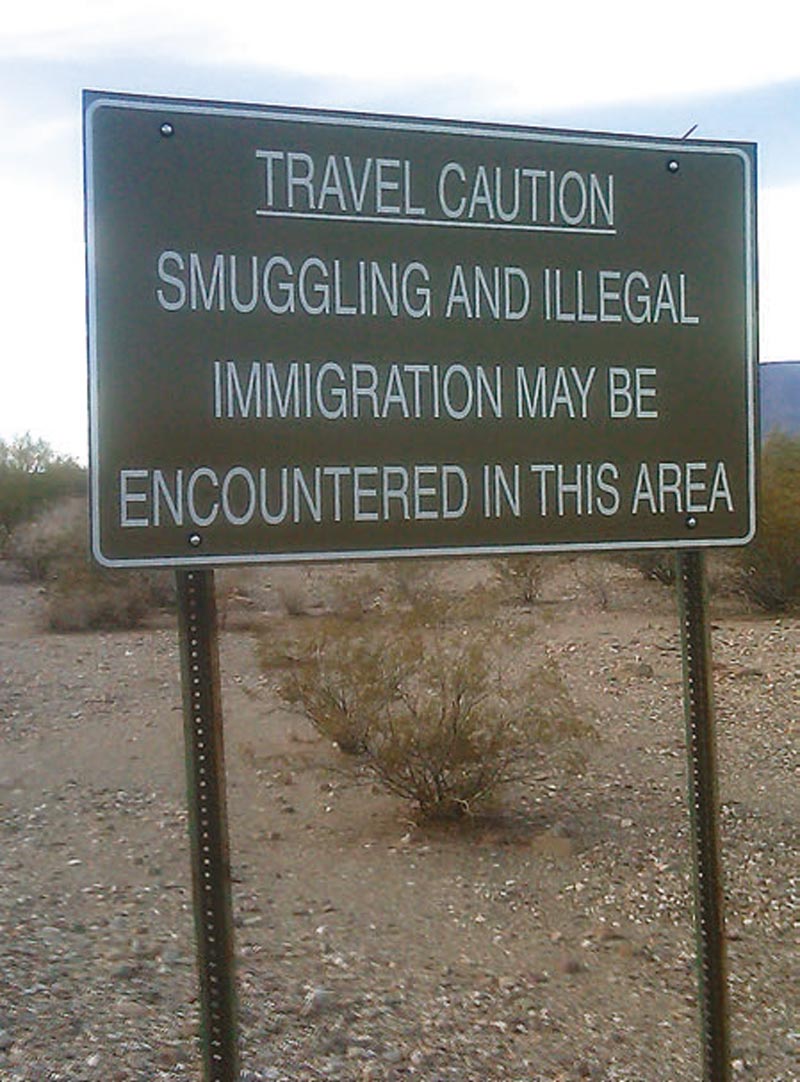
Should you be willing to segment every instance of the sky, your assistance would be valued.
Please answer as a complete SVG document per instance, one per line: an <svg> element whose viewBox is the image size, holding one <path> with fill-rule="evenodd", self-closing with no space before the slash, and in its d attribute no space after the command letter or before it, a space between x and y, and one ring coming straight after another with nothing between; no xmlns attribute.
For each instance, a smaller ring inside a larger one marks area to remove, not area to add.
<svg viewBox="0 0 800 1082"><path fill-rule="evenodd" d="M409 0L400 4L308 0L175 4L144 0L29 1L6 10L0 28L0 235L4 249L0 267L4 345L0 362L0 438L8 440L27 431L48 441L58 451L87 459L85 288L81 95L82 88L214 100L304 106L676 137L697 126L692 138L739 140L758 143L760 360L800 360L800 320L796 319L800 228L800 52L785 0L748 4L674 0L669 5L575 0L568 4L502 3L491 5Z"/></svg>

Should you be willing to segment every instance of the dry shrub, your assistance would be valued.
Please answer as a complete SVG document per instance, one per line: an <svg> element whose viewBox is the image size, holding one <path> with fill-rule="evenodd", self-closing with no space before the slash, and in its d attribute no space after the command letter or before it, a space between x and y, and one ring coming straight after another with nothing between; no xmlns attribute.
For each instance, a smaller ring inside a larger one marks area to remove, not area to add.
<svg viewBox="0 0 800 1082"><path fill-rule="evenodd" d="M524 779L541 766L542 756L574 749L576 739L593 734L593 728L578 716L559 672L553 663L534 670L514 662L504 666L498 660L498 632L466 633L462 627L428 629L411 615L392 621L338 624L303 644L294 643L295 664L277 680L277 691L284 701L302 710L320 732L335 742L343 751L359 755L362 767L392 793L410 801L424 820L464 816L509 781ZM268 647L269 658L274 662L276 652Z"/></svg>
<svg viewBox="0 0 800 1082"><path fill-rule="evenodd" d="M268 579L273 596L280 600L280 606L287 615L293 617L305 617L335 614L356 620L375 607L382 588L378 576L369 572L357 572L354 565L305 567L290 566L270 568Z"/></svg>
<svg viewBox="0 0 800 1082"><path fill-rule="evenodd" d="M379 569L378 576L372 577L374 600L368 611L374 612L378 610L391 619L399 618L407 623L431 629L458 624L467 625L485 621L487 613L495 609L498 602L497 590L494 583L485 581L465 585L463 581L449 583L443 571L447 565L426 559L402 558L385 562Z"/></svg>
<svg viewBox="0 0 800 1082"><path fill-rule="evenodd" d="M417 609L426 605L431 597L438 594L434 567L428 560L405 558L388 560L382 567L387 596L402 607L410 609Z"/></svg>
<svg viewBox="0 0 800 1082"><path fill-rule="evenodd" d="M540 599L545 567L545 558L534 555L511 555L491 561L493 572L502 590L514 601L529 605Z"/></svg>
<svg viewBox="0 0 800 1082"><path fill-rule="evenodd" d="M612 580L609 563L602 553L591 553L574 560L573 567L576 580L579 586L589 597L594 605L602 612L607 612L611 605L612 593Z"/></svg>
<svg viewBox="0 0 800 1082"><path fill-rule="evenodd" d="M150 584L147 575L141 572L101 569L92 565L86 557L79 563L75 562L61 565L54 579L47 585L47 615L50 628L57 631L80 631L96 629L131 629L138 626L153 606Z"/></svg>
<svg viewBox="0 0 800 1082"><path fill-rule="evenodd" d="M760 500L757 535L754 541L736 552L739 587L749 601L768 612L781 612L795 604L800 596L800 439L777 432L770 435L764 443L761 456Z"/></svg>
<svg viewBox="0 0 800 1082"><path fill-rule="evenodd" d="M174 599L173 579L168 573L103 569L93 563L88 553L88 518L85 498L71 498L55 504L15 530L10 541L10 554L26 571L33 580L44 584L48 625L56 631L79 631L100 628L131 628L137 626L152 608L170 605Z"/></svg>
<svg viewBox="0 0 800 1082"><path fill-rule="evenodd" d="M404 650L392 655L383 651L373 635L367 641L340 621L331 621L326 632L311 636L304 642L296 641L289 646L286 657L294 661L292 671L278 682L277 691L286 702L299 706L319 732L336 744L347 755L366 751L366 735L369 727L388 707L404 674ZM262 665L266 657L262 651Z"/></svg>
<svg viewBox="0 0 800 1082"><path fill-rule="evenodd" d="M360 620L378 610L382 591L380 575L374 572L357 570L351 567L338 569L334 574L329 573L325 586L325 607L327 613L348 620Z"/></svg>
<svg viewBox="0 0 800 1082"><path fill-rule="evenodd" d="M305 575L297 569L289 568L280 578L277 585L277 590L286 611L289 615L296 616L306 615L312 607L312 602L310 597Z"/></svg>
<svg viewBox="0 0 800 1082"><path fill-rule="evenodd" d="M705 568L706 588L709 598L716 599L731 597L741 598L740 573L738 567L739 556L734 554L734 550L728 549L712 549L707 552Z"/></svg>
<svg viewBox="0 0 800 1082"><path fill-rule="evenodd" d="M666 586L671 586L675 583L676 569L674 552L668 549L653 549L626 553L622 560L625 565L635 568L646 580L658 582Z"/></svg>
<svg viewBox="0 0 800 1082"><path fill-rule="evenodd" d="M272 601L271 583L263 568L237 565L217 569L214 574L217 612L220 629L235 628L240 631L249 630L258 630L263 624L264 613L269 609Z"/></svg>
<svg viewBox="0 0 800 1082"><path fill-rule="evenodd" d="M10 556L18 562L32 580L36 582L46 582L54 573L57 564L83 558L88 545L87 507L85 498L74 497L66 499L39 513L35 518L17 527L11 535L8 548Z"/></svg>

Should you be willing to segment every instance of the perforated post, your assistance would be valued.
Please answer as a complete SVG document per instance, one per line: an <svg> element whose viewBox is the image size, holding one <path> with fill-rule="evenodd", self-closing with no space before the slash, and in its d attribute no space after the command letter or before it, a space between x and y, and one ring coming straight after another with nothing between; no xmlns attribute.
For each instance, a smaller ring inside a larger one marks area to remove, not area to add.
<svg viewBox="0 0 800 1082"><path fill-rule="evenodd" d="M724 916L718 821L719 805L708 630L703 556L699 551L685 550L677 553L677 578L682 642L688 765L688 785L691 817L698 969L704 1064L703 1082L730 1082L729 1025Z"/></svg>
<svg viewBox="0 0 800 1082"><path fill-rule="evenodd" d="M216 612L213 572L209 570L177 571L177 586L183 693L189 823L201 1015L201 1039L205 1082L239 1082L229 848L226 809L223 737Z"/></svg>

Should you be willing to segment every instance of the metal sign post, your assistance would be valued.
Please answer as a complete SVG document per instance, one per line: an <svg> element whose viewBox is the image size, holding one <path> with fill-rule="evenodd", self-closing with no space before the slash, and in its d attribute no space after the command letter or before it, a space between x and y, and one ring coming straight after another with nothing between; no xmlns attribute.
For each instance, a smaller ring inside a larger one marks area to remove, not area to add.
<svg viewBox="0 0 800 1082"><path fill-rule="evenodd" d="M176 573L180 635L189 822L200 999L204 1082L238 1082L239 1075L234 974L234 955L221 702L216 613L213 570L181 570Z"/></svg>
<svg viewBox="0 0 800 1082"><path fill-rule="evenodd" d="M697 549L677 552L677 576L681 629L687 739L689 800L691 817L699 990L703 1042L704 1082L730 1082L729 1030L724 917L718 819L718 792L708 629L703 555Z"/></svg>
<svg viewBox="0 0 800 1082"><path fill-rule="evenodd" d="M706 1082L727 1082L729 1066L716 787L702 548L746 544L756 528L756 148L752 144L668 139L86 92L84 116L92 552L101 566L176 568L179 593L190 819L207 1082L232 1082L238 1073L218 655L211 567L227 564L434 555L670 548L678 552Z"/></svg>

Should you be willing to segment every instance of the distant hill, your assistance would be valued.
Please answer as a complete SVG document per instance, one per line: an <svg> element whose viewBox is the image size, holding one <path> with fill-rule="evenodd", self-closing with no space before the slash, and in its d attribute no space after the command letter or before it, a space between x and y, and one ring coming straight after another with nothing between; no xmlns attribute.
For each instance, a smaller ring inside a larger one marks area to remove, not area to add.
<svg viewBox="0 0 800 1082"><path fill-rule="evenodd" d="M759 365L761 432L762 438L776 428L789 434L800 435L800 360L775 363L767 363Z"/></svg>

